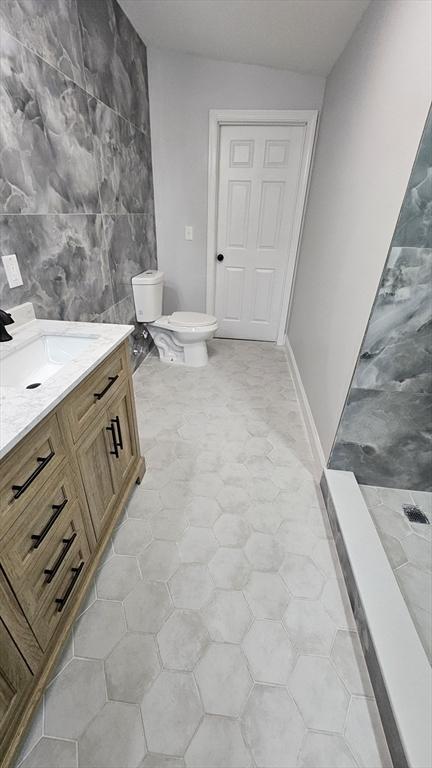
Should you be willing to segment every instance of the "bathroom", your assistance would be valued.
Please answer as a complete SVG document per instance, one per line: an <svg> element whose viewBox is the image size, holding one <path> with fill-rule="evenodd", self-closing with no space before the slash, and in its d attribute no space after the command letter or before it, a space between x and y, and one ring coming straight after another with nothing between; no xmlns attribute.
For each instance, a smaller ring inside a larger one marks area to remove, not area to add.
<svg viewBox="0 0 432 768"><path fill-rule="evenodd" d="M432 456L431 402L432 210L432 3L423 0L0 0L0 765L5 768L421 768L431 767L431 588Z"/></svg>

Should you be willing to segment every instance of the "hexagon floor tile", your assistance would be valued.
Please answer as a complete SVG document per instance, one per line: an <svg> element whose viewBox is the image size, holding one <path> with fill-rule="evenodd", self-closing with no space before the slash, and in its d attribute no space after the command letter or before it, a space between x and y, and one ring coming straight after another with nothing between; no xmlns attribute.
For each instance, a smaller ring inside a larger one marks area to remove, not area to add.
<svg viewBox="0 0 432 768"><path fill-rule="evenodd" d="M311 474L311 454L303 429L284 350L267 343L212 340L209 344L209 364L200 370L162 364L153 354L134 373L138 424L149 468L141 485L135 489L82 608L69 643L23 745L21 768L250 768L386 768L390 765L383 732L367 676L351 609L334 555L331 533L323 526Z"/></svg>
<svg viewBox="0 0 432 768"><path fill-rule="evenodd" d="M191 525L205 527L211 527L222 513L222 511L216 500L198 496L193 498L187 507L185 513Z"/></svg>
<svg viewBox="0 0 432 768"><path fill-rule="evenodd" d="M160 671L160 667L156 644L153 636L135 633L127 633L120 641L105 660L105 671L108 699L134 703L140 703L145 691L150 688Z"/></svg>
<svg viewBox="0 0 432 768"><path fill-rule="evenodd" d="M128 629L131 631L148 632L158 632L164 622L172 610L172 605L166 585L158 582L139 582L128 596L124 602L124 607Z"/></svg>
<svg viewBox="0 0 432 768"><path fill-rule="evenodd" d="M68 741L52 738L42 737L24 759L20 764L20 768L77 768L76 743L72 741Z"/></svg>
<svg viewBox="0 0 432 768"><path fill-rule="evenodd" d="M253 624L244 638L242 646L248 662L254 681L286 685L295 660L295 651L286 631L281 623L267 620L257 620Z"/></svg>
<svg viewBox="0 0 432 768"><path fill-rule="evenodd" d="M96 579L96 584L97 594L100 599L122 601L133 588L140 579L140 573L137 561L135 557L119 555L113 555L107 562L98 572Z"/></svg>
<svg viewBox="0 0 432 768"><path fill-rule="evenodd" d="M329 655L335 638L336 626L320 601L294 598L290 603L284 615L284 623L290 638L302 654Z"/></svg>
<svg viewBox="0 0 432 768"><path fill-rule="evenodd" d="M230 589L241 589L246 583L250 573L251 567L242 550L220 547L212 559L209 564L209 570L216 585L221 588Z"/></svg>
<svg viewBox="0 0 432 768"><path fill-rule="evenodd" d="M141 706L147 742L149 751L160 752L168 755L179 756L183 755L198 725L202 715L202 709L200 699L195 681L190 673L175 672L164 670L153 685L151 689L144 697Z"/></svg>
<svg viewBox="0 0 432 768"><path fill-rule="evenodd" d="M113 541L114 551L120 555L139 555L150 544L152 537L150 526L147 520L135 519L127 519L116 531Z"/></svg>
<svg viewBox="0 0 432 768"><path fill-rule="evenodd" d="M161 511L163 505L158 491L152 490L146 490L142 485L135 488L127 507L127 514L128 518L140 518L144 519Z"/></svg>
<svg viewBox="0 0 432 768"><path fill-rule="evenodd" d="M360 766L382 766L386 768L391 768L392 763L382 728L376 703L372 699L352 697L344 731L345 739L352 753Z"/></svg>
<svg viewBox="0 0 432 768"><path fill-rule="evenodd" d="M139 766L139 768L185 768L185 761L181 758L170 756L153 753L148 753L142 762Z"/></svg>
<svg viewBox="0 0 432 768"><path fill-rule="evenodd" d="M249 539L245 547L245 552L248 559L255 570L268 571L278 571L284 560L285 552L284 548L278 540L276 534L275 536L268 534L254 532Z"/></svg>
<svg viewBox="0 0 432 768"><path fill-rule="evenodd" d="M187 671L191 671L203 653L209 641L209 635L201 616L196 612L181 610L176 610L164 624L157 637L162 662L166 668Z"/></svg>
<svg viewBox="0 0 432 768"><path fill-rule="evenodd" d="M213 595L210 601L201 611L202 616L212 639L219 642L240 643L251 622L252 616L249 606L242 592L238 591L220 590L216 590Z"/></svg>
<svg viewBox="0 0 432 768"><path fill-rule="evenodd" d="M324 578L314 563L307 557L289 553L286 556L280 571L283 578L289 590L293 596L314 599L319 597L323 587L324 582Z"/></svg>
<svg viewBox="0 0 432 768"><path fill-rule="evenodd" d="M102 660L91 660L74 658L65 668L49 687L45 694L45 716L44 731L45 735L57 738L75 739L80 736L102 707L106 700L106 689L103 665Z"/></svg>
<svg viewBox="0 0 432 768"><path fill-rule="evenodd" d="M249 579L243 591L253 614L256 618L265 619L281 620L290 601L290 597L285 585L279 574L262 572L252 572Z"/></svg>
<svg viewBox="0 0 432 768"><path fill-rule="evenodd" d="M357 764L354 759L352 754L343 738L336 734L309 732L306 737L301 750L298 764L300 768L357 768Z"/></svg>
<svg viewBox="0 0 432 768"><path fill-rule="evenodd" d="M201 723L186 752L185 757L187 768L248 768L251 764L251 758L248 750L244 742L238 722L224 717L206 715Z"/></svg>
<svg viewBox="0 0 432 768"><path fill-rule="evenodd" d="M148 753L144 759L144 761L140 764L139 768L185 768L185 761L181 758L158 754L152 753Z"/></svg>
<svg viewBox="0 0 432 768"><path fill-rule="evenodd" d="M186 528L188 523L185 512L181 509L176 508L174 509L165 509L153 516L150 521L151 529L153 535L155 539L178 541Z"/></svg>
<svg viewBox="0 0 432 768"><path fill-rule="evenodd" d="M182 608L199 609L209 598L213 588L213 584L206 566L199 564L182 564L169 581L169 587L175 607Z"/></svg>
<svg viewBox="0 0 432 768"><path fill-rule="evenodd" d="M96 600L79 619L74 631L74 652L76 656L91 658L105 658L120 639L126 631L126 625L123 608L120 602L101 600Z"/></svg>
<svg viewBox="0 0 432 768"><path fill-rule="evenodd" d="M312 729L334 732L342 732L346 718L350 697L329 659L310 656L300 656L289 681L289 688L307 726Z"/></svg>
<svg viewBox="0 0 432 768"><path fill-rule="evenodd" d="M373 691L362 651L360 640L357 633L343 630L338 630L336 635L331 653L331 659L340 677L351 694L363 695L373 697Z"/></svg>
<svg viewBox="0 0 432 768"><path fill-rule="evenodd" d="M145 552L139 559L140 568L144 580L149 581L168 581L180 565L180 560L175 542L160 540L154 540L149 546Z"/></svg>
<svg viewBox="0 0 432 768"><path fill-rule="evenodd" d="M235 645L221 644L211 644L195 669L195 675L199 688L206 713L235 717L239 716L243 708L252 685L252 681L247 666L246 661L239 647Z"/></svg>
<svg viewBox="0 0 432 768"><path fill-rule="evenodd" d="M224 513L219 517L214 526L214 532L219 544L225 547L241 547L245 545L250 533L250 527L243 517L239 515L231 513Z"/></svg>
<svg viewBox="0 0 432 768"><path fill-rule="evenodd" d="M205 527L198 527L192 526L187 529L178 543L178 551L182 562L189 563L207 563L215 553L218 547L218 543L212 531Z"/></svg>
<svg viewBox="0 0 432 768"><path fill-rule="evenodd" d="M118 768L134 768L146 754L146 748L142 722L139 708L132 704L108 701L78 740L78 759L79 765L87 768Z"/></svg>
<svg viewBox="0 0 432 768"><path fill-rule="evenodd" d="M256 764L266 768L285 768L296 765L297 756L305 734L305 726L294 702L285 688L257 685L250 696L242 717L243 734L246 742L250 749Z"/></svg>

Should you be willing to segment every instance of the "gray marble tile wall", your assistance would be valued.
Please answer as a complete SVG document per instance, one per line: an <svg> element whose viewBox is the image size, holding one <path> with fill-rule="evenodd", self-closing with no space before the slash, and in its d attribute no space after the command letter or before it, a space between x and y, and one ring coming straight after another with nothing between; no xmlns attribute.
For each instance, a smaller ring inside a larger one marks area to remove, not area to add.
<svg viewBox="0 0 432 768"><path fill-rule="evenodd" d="M383 273L328 466L334 469L352 470L361 484L432 491L432 111L425 127Z"/></svg>
<svg viewBox="0 0 432 768"><path fill-rule="evenodd" d="M25 285L10 290L0 261L0 306L4 308L32 300L38 317L58 319L112 322L135 322L131 285L132 275L157 265L149 115L146 47L115 0L0 0L0 254L16 253ZM148 349L137 324L133 341L138 362Z"/></svg>

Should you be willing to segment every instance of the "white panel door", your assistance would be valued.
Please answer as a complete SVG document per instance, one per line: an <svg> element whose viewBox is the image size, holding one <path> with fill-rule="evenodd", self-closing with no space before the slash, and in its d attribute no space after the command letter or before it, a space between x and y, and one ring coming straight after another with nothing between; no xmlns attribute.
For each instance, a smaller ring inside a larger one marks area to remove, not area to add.
<svg viewBox="0 0 432 768"><path fill-rule="evenodd" d="M305 128L301 126L237 126L221 126L219 172L216 286L215 312L219 325L218 336L224 337L276 341L280 320L282 302L301 167Z"/></svg>

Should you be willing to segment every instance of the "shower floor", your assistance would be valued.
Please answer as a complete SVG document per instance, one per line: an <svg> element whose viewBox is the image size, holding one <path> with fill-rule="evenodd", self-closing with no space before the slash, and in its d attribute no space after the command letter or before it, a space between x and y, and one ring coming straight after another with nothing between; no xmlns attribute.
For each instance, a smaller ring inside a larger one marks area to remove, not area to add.
<svg viewBox="0 0 432 768"><path fill-rule="evenodd" d="M430 663L432 660L432 493L359 485L371 514L389 561ZM410 522L404 513L403 505L416 505L428 518L429 524Z"/></svg>

